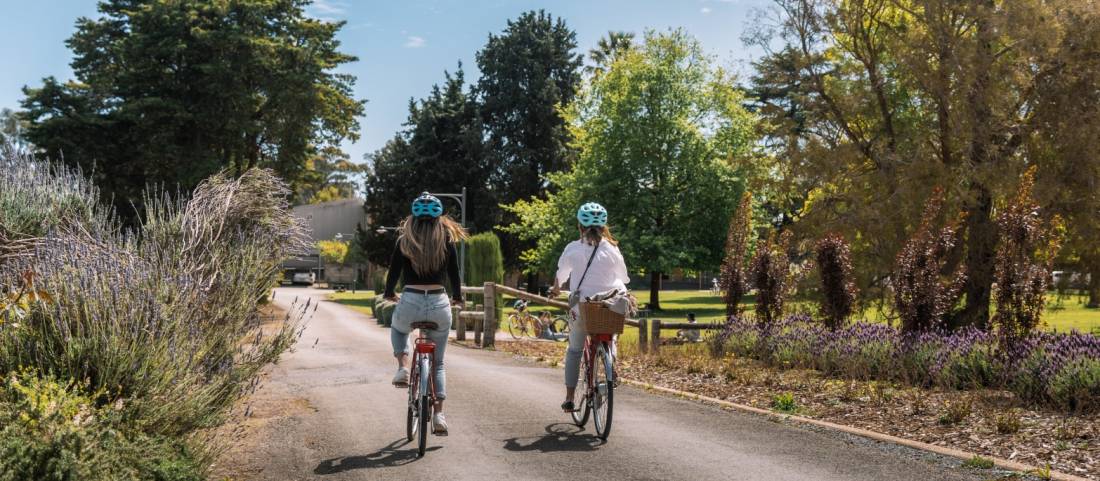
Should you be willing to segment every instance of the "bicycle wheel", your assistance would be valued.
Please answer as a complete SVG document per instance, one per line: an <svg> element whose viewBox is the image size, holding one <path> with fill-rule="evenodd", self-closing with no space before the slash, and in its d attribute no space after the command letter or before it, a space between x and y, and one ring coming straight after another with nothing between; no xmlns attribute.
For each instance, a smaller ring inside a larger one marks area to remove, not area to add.
<svg viewBox="0 0 1100 481"><path fill-rule="evenodd" d="M419 370L414 361L410 376L409 383L409 396L407 408L407 441L413 441L418 431L419 425L420 414L418 394L419 376Z"/></svg>
<svg viewBox="0 0 1100 481"><path fill-rule="evenodd" d="M591 406L588 394L589 390L588 380L590 379L589 373L589 369L586 356L582 353L581 363L579 371L580 377L576 392L574 397L575 403L579 403L579 409L570 413L573 421L578 427L584 427L590 415Z"/></svg>
<svg viewBox="0 0 1100 481"><path fill-rule="evenodd" d="M593 420L597 435L602 439L606 440L610 431L612 421L613 407L614 375L612 358L605 343L601 343L597 348L596 357L593 363L593 382L595 387L592 400Z"/></svg>
<svg viewBox="0 0 1100 481"><path fill-rule="evenodd" d="M429 434L429 420L431 417L431 401L430 397L426 395L421 395L419 405L420 410L419 423L419 437L417 454L421 458L425 452L427 438Z"/></svg>
<svg viewBox="0 0 1100 481"><path fill-rule="evenodd" d="M551 321L551 330L554 335L554 339L559 342L568 341L569 331L570 330L568 321L563 316L556 316Z"/></svg>
<svg viewBox="0 0 1100 481"><path fill-rule="evenodd" d="M508 331L514 339L519 340L523 335L525 330L524 319L514 313L509 315L507 326Z"/></svg>
<svg viewBox="0 0 1100 481"><path fill-rule="evenodd" d="M525 324L528 328L526 331L527 336L533 339L540 339L543 327L542 323L537 317L530 315L525 316Z"/></svg>
<svg viewBox="0 0 1100 481"><path fill-rule="evenodd" d="M429 389L429 384L426 376L431 374L425 374L420 381L419 405L420 410L419 421L419 430L418 457L422 457L425 452L427 438L429 434L429 421L431 417L432 404ZM420 369L421 373L431 373L428 355L422 355L420 361Z"/></svg>

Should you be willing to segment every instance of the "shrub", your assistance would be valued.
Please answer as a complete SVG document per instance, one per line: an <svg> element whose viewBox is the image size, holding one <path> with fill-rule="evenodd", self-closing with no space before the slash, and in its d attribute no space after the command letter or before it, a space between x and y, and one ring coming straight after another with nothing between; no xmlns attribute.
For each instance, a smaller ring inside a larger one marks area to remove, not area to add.
<svg viewBox="0 0 1100 481"><path fill-rule="evenodd" d="M329 240L317 241L317 248L320 254L321 258L325 264L335 264L342 265L346 263L349 253L349 243L341 241Z"/></svg>
<svg viewBox="0 0 1100 481"><path fill-rule="evenodd" d="M749 254L749 244L752 231L752 210L751 193L744 192L739 205L731 219L725 247L726 254L721 267L720 286L724 293L724 298L727 316L733 316L738 314L739 310L738 306L747 289L746 258Z"/></svg>
<svg viewBox="0 0 1100 481"><path fill-rule="evenodd" d="M938 419L940 424L948 425L952 425L960 423L966 419L972 413L972 403L967 399L954 402L946 402L942 410Z"/></svg>
<svg viewBox="0 0 1100 481"><path fill-rule="evenodd" d="M961 268L951 275L945 277L942 273L946 270L948 255L955 243L957 223L953 222L939 229L934 226L942 212L944 200L943 191L937 188L927 202L918 229L902 248L896 259L893 275L890 280L893 291L894 306L900 316L902 328L909 332L927 331L941 327L945 317L958 301L965 275Z"/></svg>
<svg viewBox="0 0 1100 481"><path fill-rule="evenodd" d="M88 393L86 383L63 382L51 377L40 378L33 370L9 374L0 385L0 481L24 480L59 481L75 479L94 481L134 480L199 481L203 479L203 458L185 442L162 436L145 434L125 422L125 412L122 403L99 404L106 394L102 391Z"/></svg>
<svg viewBox="0 0 1100 481"><path fill-rule="evenodd" d="M1039 325L1054 259L1059 249L1062 238L1061 218L1056 217L1046 226L1042 220L1039 207L1032 197L1035 170L1033 166L1022 177L1016 195L997 217L1000 239L996 252L994 272L996 311L992 321L1008 342L1027 336Z"/></svg>
<svg viewBox="0 0 1100 481"><path fill-rule="evenodd" d="M852 313L858 295L858 291L853 280L850 250L848 245L842 236L838 234L830 234L819 240L815 245L816 263L820 273L823 298L820 309L826 326L835 329L845 324Z"/></svg>
<svg viewBox="0 0 1100 481"><path fill-rule="evenodd" d="M788 392L778 394L773 397L772 406L774 410L787 413L791 413L797 411L797 405L793 393Z"/></svg>
<svg viewBox="0 0 1100 481"><path fill-rule="evenodd" d="M1047 333L1037 334L1008 349L1001 346L1002 337L974 328L967 328L952 332L937 330L912 333L878 323L856 323L836 329L828 329L803 314L782 319L769 327L738 318L730 318L711 344L715 356L732 355L760 360L773 367L815 369L828 375L850 379L900 382L923 387L937 386L948 389L994 388L1012 390L1025 401L1081 412L1100 412L1100 337L1079 333L1065 334Z"/></svg>
<svg viewBox="0 0 1100 481"><path fill-rule="evenodd" d="M994 426L997 433L1002 434L1013 434L1019 432L1022 426L1019 410L1010 410L996 415L994 419Z"/></svg>
<svg viewBox="0 0 1100 481"><path fill-rule="evenodd" d="M766 326L773 324L782 314L786 298L793 284L793 276L790 269L790 261L787 251L790 239L790 231L784 231L777 242L774 234L770 235L764 245L759 248L754 256L750 270L750 275L757 290L755 309L758 322Z"/></svg>
<svg viewBox="0 0 1100 481"><path fill-rule="evenodd" d="M976 455L971 458L963 462L963 466L968 468L977 469L992 469L995 465L994 461L990 458L986 458Z"/></svg>
<svg viewBox="0 0 1100 481"><path fill-rule="evenodd" d="M471 286L480 286L487 282L502 283L504 274L503 257L499 238L493 232L486 232L471 236L467 240L466 271L465 283ZM501 319L503 310L503 295L498 295L496 299L497 319ZM480 295L471 295L471 302L484 304L484 298Z"/></svg>

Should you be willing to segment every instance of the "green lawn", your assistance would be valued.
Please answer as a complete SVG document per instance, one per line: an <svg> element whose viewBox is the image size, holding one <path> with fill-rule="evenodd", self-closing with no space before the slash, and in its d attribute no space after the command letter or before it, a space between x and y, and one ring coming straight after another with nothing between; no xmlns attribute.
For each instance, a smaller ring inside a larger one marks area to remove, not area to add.
<svg viewBox="0 0 1100 481"><path fill-rule="evenodd" d="M687 290L683 291L661 291L662 311L650 313L650 318L671 322L683 322L689 313L695 313L699 322L718 322L724 317L725 309L720 298L707 291ZM1074 295L1059 299L1054 295L1049 295L1044 319L1044 329L1062 331L1074 329L1089 332L1100 332L1100 309L1090 309L1085 307L1086 297ZM357 310L369 314L368 299L374 296L373 291L359 291L354 294L349 292L331 294L333 300ZM789 304L791 310L812 309L813 305L808 302L793 302ZM862 318L879 321L884 317L878 311L868 311ZM513 298L505 296L505 316L512 312ZM741 304L743 309L751 311L753 307L751 297ZM561 312L556 309L540 306L532 306L531 311L549 310ZM647 292L635 292L643 303L649 297ZM628 337L636 337L636 329L624 334L624 340Z"/></svg>

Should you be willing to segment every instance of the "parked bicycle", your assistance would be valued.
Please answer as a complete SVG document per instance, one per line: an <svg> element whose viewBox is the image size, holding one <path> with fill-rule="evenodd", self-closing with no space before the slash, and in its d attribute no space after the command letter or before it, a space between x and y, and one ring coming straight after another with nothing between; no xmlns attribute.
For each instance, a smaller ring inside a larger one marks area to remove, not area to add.
<svg viewBox="0 0 1100 481"><path fill-rule="evenodd" d="M420 336L414 340L414 350L408 387L409 391L407 418L407 440L411 441L419 435L417 456L422 457L425 452L430 421L437 401L434 380L432 374L435 362L433 357L437 346L428 336L428 331L436 329L437 325L433 322L413 322L411 328L420 330Z"/></svg>
<svg viewBox="0 0 1100 481"><path fill-rule="evenodd" d="M519 339L525 336L532 338L540 338L549 337L557 341L562 342L568 339L569 324L563 316L552 316L549 312L543 311L539 313L537 317L528 310L528 301L519 298L513 305L514 311L508 316L507 329L514 339Z"/></svg>

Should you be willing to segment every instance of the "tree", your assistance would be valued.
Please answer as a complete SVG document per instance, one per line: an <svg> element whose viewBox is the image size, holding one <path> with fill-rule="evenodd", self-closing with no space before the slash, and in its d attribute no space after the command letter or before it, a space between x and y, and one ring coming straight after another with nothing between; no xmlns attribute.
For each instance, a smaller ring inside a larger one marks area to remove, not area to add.
<svg viewBox="0 0 1100 481"><path fill-rule="evenodd" d="M329 264L333 264L344 265L347 261L349 253L349 243L340 241L330 240L317 241L317 248L324 263Z"/></svg>
<svg viewBox="0 0 1100 481"><path fill-rule="evenodd" d="M505 30L501 35L490 34L486 46L475 55L482 75L476 85L494 170L488 182L501 204L542 196L549 187L547 175L565 170L570 163L569 136L560 108L571 105L580 81L581 56L577 54L575 33L562 20L540 10L526 12L517 19L509 21ZM530 243L520 246L515 235L502 238L506 261L510 267L519 267L517 253L531 247ZM537 288L537 272L529 271L532 275L528 283L530 289ZM509 224L515 222L515 217L507 216L500 223Z"/></svg>
<svg viewBox="0 0 1100 481"><path fill-rule="evenodd" d="M25 148L24 132L25 132L27 125L26 121L15 112L8 108L4 108L0 110L0 145L8 143L17 148Z"/></svg>
<svg viewBox="0 0 1100 481"><path fill-rule="evenodd" d="M457 192L467 187L467 226L475 231L488 231L500 221L500 211L495 195L485 183L490 174L490 162L484 150L482 123L476 100L465 88L463 72L460 65L455 75L444 72L445 80L442 86L435 85L428 96L418 101L410 100L406 127L371 157L365 183L366 199L364 208L372 225L394 226L409 213L411 202L421 191L442 192ZM393 233L380 234L371 229L361 230L361 244L372 263L385 265L393 248ZM457 219L459 215L454 202L443 199L445 209Z"/></svg>
<svg viewBox="0 0 1100 481"><path fill-rule="evenodd" d="M808 189L805 231L844 229L875 283L885 281L892 252L918 217L916 200L927 196L931 185L954 186L946 193L946 202L967 212L951 263L963 263L967 272L964 309L951 317L952 325L987 326L997 233L993 215L994 200L1012 190L1011 180L1031 162L1047 156L1039 148L1058 133L1050 129L1041 112L1079 110L1080 99L1065 94L1076 88L1085 96L1096 85L1095 70L1097 18L1089 1L1077 0L1053 3L1036 0L850 0L830 3L813 0L776 0L777 22L762 30L758 45L770 45L777 35L782 49L767 54L771 84L790 87L787 105L797 109L767 112L776 139L797 132L797 141L783 143L781 152L799 168L790 169ZM1078 87L1060 79L1070 72ZM1070 126L1075 131L1097 127Z"/></svg>
<svg viewBox="0 0 1100 481"><path fill-rule="evenodd" d="M157 1L107 0L99 3L100 17L78 19L76 32L66 41L74 56L71 65L77 79L63 83L48 77L40 88L26 89L23 105L30 124L25 137L50 156L84 168L124 212L132 212L131 203L141 203L141 192L147 184L160 184L189 191L206 177L225 168L237 175L252 167L269 167L297 187L310 159L327 148L336 148L343 139L356 139L363 103L350 96L355 77L333 71L356 58L340 52L336 35L343 24L310 19L302 12L307 0L209 2L197 0Z"/></svg>
<svg viewBox="0 0 1100 481"><path fill-rule="evenodd" d="M751 150L753 117L740 106L743 98L723 69L714 67L697 42L680 29L664 33L646 32L644 43L619 55L604 74L590 78L576 101L565 110L579 157L571 170L548 177L555 188L546 197L520 201L507 207L520 218L507 231L536 243L522 257L530 269L550 270L565 244L576 237L575 209L585 201L598 201L608 209L612 231L622 240L621 247L629 266L650 276L650 308L659 309L660 274L677 267L695 270L713 270L722 262L725 227L743 189L730 160Z"/></svg>
<svg viewBox="0 0 1100 481"><path fill-rule="evenodd" d="M327 146L319 150L307 160L306 169L302 176L295 194L296 203L318 203L351 198L356 196L360 181L357 177L367 170L365 164L354 164L343 151L333 146Z"/></svg>
<svg viewBox="0 0 1100 481"><path fill-rule="evenodd" d="M632 48L635 34L631 32L619 31L609 31L606 36L602 37L597 43L596 47L589 50L588 58L592 63L592 65L586 66L585 70L590 73L602 73L613 61L616 55L621 52Z"/></svg>
<svg viewBox="0 0 1100 481"><path fill-rule="evenodd" d="M499 238L492 232L484 232L467 238L467 251L464 282L471 286L482 286L485 282L503 283L504 271L503 256ZM468 301L478 304L484 304L484 295L471 295ZM503 305L503 295L497 295L496 304L499 313Z"/></svg>

